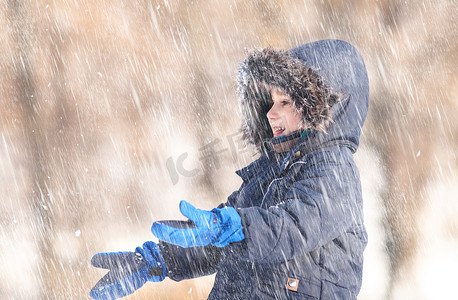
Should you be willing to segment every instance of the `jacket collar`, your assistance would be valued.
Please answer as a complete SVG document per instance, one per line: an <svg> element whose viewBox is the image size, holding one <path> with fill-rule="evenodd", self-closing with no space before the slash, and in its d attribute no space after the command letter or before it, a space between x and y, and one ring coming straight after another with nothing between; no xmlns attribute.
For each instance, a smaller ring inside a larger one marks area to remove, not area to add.
<svg viewBox="0 0 458 300"><path fill-rule="evenodd" d="M302 133L303 132L298 130L291 133L287 135L274 138L270 139L267 144L270 150L271 150L277 153L282 153L290 151L292 147L296 144L300 137Z"/></svg>

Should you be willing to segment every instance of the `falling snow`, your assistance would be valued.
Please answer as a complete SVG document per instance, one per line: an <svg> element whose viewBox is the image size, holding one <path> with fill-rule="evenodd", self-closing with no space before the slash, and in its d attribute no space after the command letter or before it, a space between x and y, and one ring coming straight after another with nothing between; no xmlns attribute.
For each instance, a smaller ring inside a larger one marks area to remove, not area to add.
<svg viewBox="0 0 458 300"><path fill-rule="evenodd" d="M89 261L94 253L106 251L129 251L154 237L149 230L154 220L180 218L177 206L181 199L187 199L205 208L213 208L241 184L234 171L253 161L253 152L230 142L237 134L241 117L235 89L235 68L248 49L267 46L288 49L307 42L327 38L343 39L356 46L366 62L371 88L370 107L359 150L355 156L362 179L369 244L365 254L363 285L359 299L448 299L456 297L454 287L458 265L458 203L458 121L457 80L456 2L436 0L416 1L314 1L87 1L7 1L0 3L1 14L0 103L1 128L0 153L0 191L3 198L0 205L0 299L87 299L89 290L104 273L91 267ZM210 291L214 276L177 283L167 280L159 284L149 283L137 294L139 299L204 299ZM229 149L218 156L218 164L200 157L199 149L216 141L215 146ZM182 169L195 172L171 172L167 161L175 162L185 153Z"/></svg>

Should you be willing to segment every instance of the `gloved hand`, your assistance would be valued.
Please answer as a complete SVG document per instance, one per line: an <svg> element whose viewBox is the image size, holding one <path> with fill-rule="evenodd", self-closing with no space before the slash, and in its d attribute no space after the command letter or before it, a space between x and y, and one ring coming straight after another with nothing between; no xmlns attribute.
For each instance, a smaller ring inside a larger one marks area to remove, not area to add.
<svg viewBox="0 0 458 300"><path fill-rule="evenodd" d="M209 244L219 247L224 247L233 242L237 242L241 241L245 238L240 216L234 208L230 207L216 208L210 211L197 209L184 200L180 202L180 210L183 215L189 219L189 221L161 221L153 223L151 230L154 235L163 241L183 247L205 246Z"/></svg>
<svg viewBox="0 0 458 300"><path fill-rule="evenodd" d="M90 296L94 299L100 300L104 299L117 299L131 294L144 285L147 281L160 282L165 278L167 271L165 262L160 252L158 245L153 242L145 242L142 247L137 247L135 252L126 252L98 253L91 258L91 263L94 267L107 269L110 271L101 279L97 283L90 291Z"/></svg>

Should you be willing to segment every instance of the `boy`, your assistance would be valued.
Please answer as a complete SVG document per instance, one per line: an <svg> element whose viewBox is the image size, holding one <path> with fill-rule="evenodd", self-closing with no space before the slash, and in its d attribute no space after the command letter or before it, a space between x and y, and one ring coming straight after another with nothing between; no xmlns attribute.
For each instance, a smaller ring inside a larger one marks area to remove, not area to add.
<svg viewBox="0 0 458 300"><path fill-rule="evenodd" d="M236 172L243 180L242 186L228 197L227 202L210 211L197 209L185 201L180 202L180 210L190 221L160 221L153 224L152 231L160 240L159 245L149 241L131 253L103 253L95 255L92 260L94 266L111 270L91 291L91 296L96 299L116 298L132 293L147 281L162 281L166 276L176 281L216 273L215 283L208 299L355 299L361 286L363 251L367 242L367 236L363 223L362 201L359 174L352 156L358 147L361 130L368 108L368 79L362 58L350 44L337 40L325 40L303 45L287 52L277 51L269 48L251 52L240 65L238 78L240 101L243 113L242 130L246 141L255 145L261 157L248 166Z"/></svg>

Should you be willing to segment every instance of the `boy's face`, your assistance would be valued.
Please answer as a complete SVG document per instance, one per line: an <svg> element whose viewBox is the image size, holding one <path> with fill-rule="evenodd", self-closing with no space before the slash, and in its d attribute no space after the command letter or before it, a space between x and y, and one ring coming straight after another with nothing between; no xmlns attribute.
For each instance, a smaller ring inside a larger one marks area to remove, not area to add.
<svg viewBox="0 0 458 300"><path fill-rule="evenodd" d="M286 93L279 89L271 89L271 96L273 103L272 107L270 109L267 113L267 117L270 125L273 132L274 137L286 135L300 129L301 120L301 116L296 110L293 102L289 96Z"/></svg>

